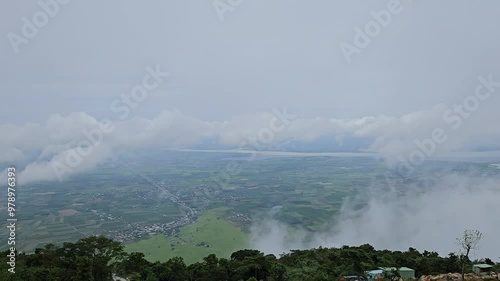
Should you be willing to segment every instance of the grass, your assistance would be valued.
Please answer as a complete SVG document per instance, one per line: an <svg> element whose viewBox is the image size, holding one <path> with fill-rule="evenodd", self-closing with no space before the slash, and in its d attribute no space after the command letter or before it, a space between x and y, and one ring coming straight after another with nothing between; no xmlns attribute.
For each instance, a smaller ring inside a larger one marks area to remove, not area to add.
<svg viewBox="0 0 500 281"><path fill-rule="evenodd" d="M232 253L237 250L246 248L248 240L247 234L232 225L223 219L218 211L212 210L202 214L195 223L181 228L177 236L173 236L155 235L143 240L133 243L124 245L127 252L143 252L149 261L165 261L173 257L178 256L182 257L187 264L198 262L210 254L215 254L219 257L229 258ZM201 242L210 247L200 246Z"/></svg>

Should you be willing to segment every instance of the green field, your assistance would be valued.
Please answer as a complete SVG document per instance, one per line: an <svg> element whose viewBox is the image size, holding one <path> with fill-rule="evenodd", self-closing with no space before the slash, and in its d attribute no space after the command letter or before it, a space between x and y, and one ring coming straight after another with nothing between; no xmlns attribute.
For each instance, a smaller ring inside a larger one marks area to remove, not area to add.
<svg viewBox="0 0 500 281"><path fill-rule="evenodd" d="M244 249L247 245L248 237L246 233L232 225L223 219L221 210L210 210L202 214L195 223L181 228L179 233L173 236L167 237L163 235L154 235L147 239L125 245L126 252L143 252L148 260L153 261L165 261L172 257L179 256L183 258L187 264L189 264L200 261L209 254L215 254L219 257L225 257L229 258L230 254L237 250Z"/></svg>
<svg viewBox="0 0 500 281"><path fill-rule="evenodd" d="M356 198L354 207L364 206L362 194L368 192L382 192L386 189L397 186L402 191L415 185L424 185L423 181L450 173L489 176L500 176L500 169L490 163L429 161L419 167L411 177L403 178L378 159L371 157L302 156L283 156L261 155L252 161L247 161L248 156L237 153L219 153L156 151L140 153L140 157L130 155L119 161L103 164L94 169L59 182L41 182L21 186L16 192L16 202L18 251L31 252L47 243L61 244L66 241L76 242L80 238L92 235L104 235L119 241L131 243L149 238L149 231L139 232L150 227L158 228L150 233L159 233L143 246L149 249L160 246L163 253L149 258L163 260L171 256L180 255L192 260L213 252L221 256L231 253L234 246L240 249L246 240L245 234L254 222L271 215L278 221L310 231L319 231L331 225L346 199ZM174 228L158 230L159 225L176 222L185 217L187 213L185 205L203 216L195 224L190 225L194 217L190 219L180 233ZM165 194L165 189L179 198L183 206ZM6 237L9 229L0 227L0 236ZM209 249L195 245L202 242L208 243ZM5 198L7 189L0 189L0 197ZM0 208L6 216L5 203L0 202ZM238 172L230 171L229 166L238 166ZM4 242L0 250L6 250L9 246Z"/></svg>

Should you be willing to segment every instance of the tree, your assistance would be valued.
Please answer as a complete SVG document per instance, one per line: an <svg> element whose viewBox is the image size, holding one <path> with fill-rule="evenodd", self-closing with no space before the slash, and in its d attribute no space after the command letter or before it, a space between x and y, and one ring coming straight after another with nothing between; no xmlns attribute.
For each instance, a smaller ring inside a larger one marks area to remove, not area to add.
<svg viewBox="0 0 500 281"><path fill-rule="evenodd" d="M158 277L157 279L154 273L149 273L146 278L145 281L157 281L158 279Z"/></svg>
<svg viewBox="0 0 500 281"><path fill-rule="evenodd" d="M128 280L133 281L139 281L143 280L140 274L141 273L135 272L132 273L128 275Z"/></svg>
<svg viewBox="0 0 500 281"><path fill-rule="evenodd" d="M139 273L142 278L146 278L149 273L147 269L151 267L151 263L145 259L145 254L137 252L133 252L128 255L122 262L117 265L117 272L122 275L127 276L133 273Z"/></svg>
<svg viewBox="0 0 500 281"><path fill-rule="evenodd" d="M125 254L123 247L120 243L102 236L93 236L81 239L70 247L73 255L74 254L78 257L86 256L90 258L92 266L92 273L95 280L106 280L111 278L112 274L112 263L116 263L122 260Z"/></svg>
<svg viewBox="0 0 500 281"><path fill-rule="evenodd" d="M76 275L74 280L77 281L93 281L95 280L93 274L93 267L92 260L90 257L84 256L82 257L78 257L77 260L77 275Z"/></svg>
<svg viewBox="0 0 500 281"><path fill-rule="evenodd" d="M263 255L260 251L256 250L244 249L246 250L239 250L235 252L231 255L231 260L237 260L242 261L247 257L261 256Z"/></svg>
<svg viewBox="0 0 500 281"><path fill-rule="evenodd" d="M484 263L494 266L496 264L489 258L485 258Z"/></svg>
<svg viewBox="0 0 500 281"><path fill-rule="evenodd" d="M477 250L479 246L479 242L482 237L482 233L477 230L465 230L462 237L457 238L457 244L459 247L459 253L461 264L462 281L465 281L465 266L469 259L469 255L472 251Z"/></svg>
<svg viewBox="0 0 500 281"><path fill-rule="evenodd" d="M462 269L461 268L459 262L460 260L458 256L454 253L449 253L448 258L444 264L446 272L457 272Z"/></svg>
<svg viewBox="0 0 500 281"><path fill-rule="evenodd" d="M389 270L384 270L383 274L384 278L384 279L392 281L396 281L402 278L401 277L399 270L399 269L397 266L396 268L392 268Z"/></svg>

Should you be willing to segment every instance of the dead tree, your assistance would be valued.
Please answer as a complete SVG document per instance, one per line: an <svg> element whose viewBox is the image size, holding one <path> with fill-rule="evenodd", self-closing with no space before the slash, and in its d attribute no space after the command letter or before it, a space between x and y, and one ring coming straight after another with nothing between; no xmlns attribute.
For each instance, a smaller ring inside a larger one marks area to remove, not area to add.
<svg viewBox="0 0 500 281"><path fill-rule="evenodd" d="M462 281L465 281L465 266L469 259L469 254L473 251L479 249L479 242L482 237L482 233L477 230L465 230L462 237L456 238L459 249L459 254L461 265Z"/></svg>

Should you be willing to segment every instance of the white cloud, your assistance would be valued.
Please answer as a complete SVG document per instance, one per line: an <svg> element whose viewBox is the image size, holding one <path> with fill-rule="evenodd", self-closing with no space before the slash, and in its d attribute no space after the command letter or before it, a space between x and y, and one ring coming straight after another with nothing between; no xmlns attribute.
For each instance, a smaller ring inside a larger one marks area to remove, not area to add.
<svg viewBox="0 0 500 281"><path fill-rule="evenodd" d="M443 112L447 107L442 104L430 109L406 114L400 117L388 116L370 116L352 119L336 119L319 117L313 118L296 118L281 132L275 135L271 144L285 143L292 140L302 142L312 142L323 136L334 136L337 142L343 142L344 136L353 136L373 140L367 150L377 153L386 160L389 165L396 164L400 155L406 156L417 148L415 141L430 138L434 128L442 128L448 136L446 142L436 146L436 150L431 157L468 147L493 144L491 140L500 138L500 128L481 125L482 120L494 118L499 113L483 112L475 112L455 131L443 119ZM151 119L140 117L112 122L114 129L111 133L102 133L102 145L106 148L106 153L102 153L95 149L92 154L100 153L99 157L87 157L85 164L71 172L79 172L91 167L122 151L140 148L191 146L205 139L218 139L220 144L236 147L243 141L256 137L261 129L269 127L269 123L273 115L272 111L238 115L226 121L206 121L174 111L162 111L158 116ZM51 115L45 123L27 123L21 126L6 124L0 126L6 134L0 141L0 153L2 162L21 162L31 161L26 167L25 177L33 180L53 178L47 166L53 161L60 159L65 151L75 149L87 138L85 132L95 131L103 121L83 112L76 112L65 116L57 114ZM37 157L32 159L33 151L38 152Z"/></svg>
<svg viewBox="0 0 500 281"><path fill-rule="evenodd" d="M311 234L304 231L274 220L267 219L256 222L252 227L251 246L267 253L279 254L294 249L302 249L314 247L338 247L344 245L359 245L368 243L379 249L406 250L411 246L420 250L436 251L443 255L458 251L455 238L460 237L465 229L477 229L485 234L480 244L480 249L473 258L487 257L496 259L500 250L500 245L497 240L500 227L497 217L500 212L500 190L497 179L488 179L453 175L449 175L434 184L423 187L399 188L397 193L387 193L374 189L370 192L364 193L362 198L345 201L339 214L332 219L331 231ZM352 207L360 202L366 202L364 208L360 210Z"/></svg>

